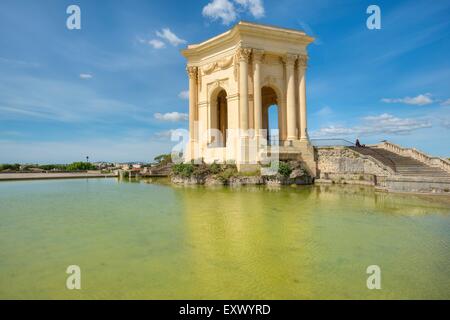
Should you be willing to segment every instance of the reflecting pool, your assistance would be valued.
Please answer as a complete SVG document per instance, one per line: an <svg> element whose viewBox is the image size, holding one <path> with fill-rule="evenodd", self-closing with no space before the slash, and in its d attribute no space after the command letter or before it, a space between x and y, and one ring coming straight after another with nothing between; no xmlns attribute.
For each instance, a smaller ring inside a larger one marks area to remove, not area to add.
<svg viewBox="0 0 450 320"><path fill-rule="evenodd" d="M0 299L221 299L312 299L363 298L376 299L423 298L450 299L450 197L431 197L377 193L370 188L345 186L253 187L232 188L178 187L164 182L120 182L114 179L63 180L0 182ZM81 269L81 290L67 290L66 285L66 267L77 264ZM366 268L377 264L381 269L381 290L368 290Z"/></svg>

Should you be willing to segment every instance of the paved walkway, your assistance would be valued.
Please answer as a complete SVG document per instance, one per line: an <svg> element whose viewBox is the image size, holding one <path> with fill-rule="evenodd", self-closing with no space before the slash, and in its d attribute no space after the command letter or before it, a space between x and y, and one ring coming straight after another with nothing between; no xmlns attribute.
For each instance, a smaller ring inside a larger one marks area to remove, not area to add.
<svg viewBox="0 0 450 320"><path fill-rule="evenodd" d="M75 172L71 173L63 173L54 172L50 173L0 173L0 181L17 180L23 180L46 179L60 179L81 178L85 178L116 177L117 175L113 173L108 174L96 173L89 173L83 172L79 173Z"/></svg>

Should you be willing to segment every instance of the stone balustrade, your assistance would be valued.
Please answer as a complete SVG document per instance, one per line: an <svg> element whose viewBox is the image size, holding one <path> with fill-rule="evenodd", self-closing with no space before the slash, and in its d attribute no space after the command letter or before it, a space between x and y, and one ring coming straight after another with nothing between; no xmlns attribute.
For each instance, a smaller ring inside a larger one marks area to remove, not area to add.
<svg viewBox="0 0 450 320"><path fill-rule="evenodd" d="M402 156L408 156L421 162L432 167L436 167L446 171L446 172L450 172L450 161L442 158L430 156L420 151L415 148L404 148L391 142L385 141L377 145L377 146L384 149L395 153Z"/></svg>

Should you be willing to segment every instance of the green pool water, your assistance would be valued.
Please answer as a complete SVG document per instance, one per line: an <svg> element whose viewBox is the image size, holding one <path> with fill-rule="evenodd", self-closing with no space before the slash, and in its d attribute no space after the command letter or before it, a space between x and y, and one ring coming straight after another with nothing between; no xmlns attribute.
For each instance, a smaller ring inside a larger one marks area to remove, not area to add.
<svg viewBox="0 0 450 320"><path fill-rule="evenodd" d="M66 180L0 182L0 299L7 299L312 299L360 298L379 299L427 298L450 299L450 202L448 198L424 197L378 193L369 188L342 186L318 186L273 188L259 187L228 188L178 187L159 182L120 182L114 179ZM67 290L66 285L66 267L77 264L81 269L81 290ZM381 267L381 290L368 290L366 269L370 264Z"/></svg>

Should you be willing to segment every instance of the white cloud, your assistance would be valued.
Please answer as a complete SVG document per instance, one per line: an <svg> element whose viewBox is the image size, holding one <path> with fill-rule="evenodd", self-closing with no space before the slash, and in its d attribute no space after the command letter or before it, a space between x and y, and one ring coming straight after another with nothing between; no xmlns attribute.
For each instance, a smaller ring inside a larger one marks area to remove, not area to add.
<svg viewBox="0 0 450 320"><path fill-rule="evenodd" d="M150 45L155 49L160 49L165 47L165 43L160 40L156 39L151 39L153 40L149 40L148 43Z"/></svg>
<svg viewBox="0 0 450 320"><path fill-rule="evenodd" d="M214 0L209 3L204 7L202 11L202 15L213 20L217 20L220 19L225 26L236 20L237 16L236 10L233 4L228 0Z"/></svg>
<svg viewBox="0 0 450 320"><path fill-rule="evenodd" d="M142 44L147 44L151 46L155 49L161 49L166 47L166 43L164 41L168 42L169 43L173 46L177 46L181 44L185 44L186 42L187 41L180 38L176 35L168 28L164 28L160 31L156 31L156 36L160 38L161 39L152 39L148 40L144 38L140 37L137 37L137 41Z"/></svg>
<svg viewBox="0 0 450 320"><path fill-rule="evenodd" d="M425 105L433 103L435 101L431 98L431 94L427 93L428 94L419 94L419 95L415 97L395 98L385 98L381 99L382 102L389 103L402 103L412 105Z"/></svg>
<svg viewBox="0 0 450 320"><path fill-rule="evenodd" d="M93 78L93 75L88 73L82 73L78 76L82 79L89 79Z"/></svg>
<svg viewBox="0 0 450 320"><path fill-rule="evenodd" d="M450 106L450 98L446 100L442 102L441 101L441 106Z"/></svg>
<svg viewBox="0 0 450 320"><path fill-rule="evenodd" d="M236 20L240 12L248 12L255 18L261 18L265 15L265 11L262 0L232 0L234 1L226 0L213 0L205 6L202 11L202 16L209 18L214 21L219 19L225 26Z"/></svg>
<svg viewBox="0 0 450 320"><path fill-rule="evenodd" d="M324 107L320 109L316 112L313 114L320 117L324 117L329 116L334 113L333 112L332 109L328 106L324 106Z"/></svg>
<svg viewBox="0 0 450 320"><path fill-rule="evenodd" d="M159 113L155 113L154 115L155 119L163 121L169 121L173 122L184 121L188 120L188 114L184 113L174 112L170 112L168 113L163 113L165 114Z"/></svg>
<svg viewBox="0 0 450 320"><path fill-rule="evenodd" d="M183 90L185 91L181 91L178 95L178 97L182 99L187 100L189 99L189 90Z"/></svg>
<svg viewBox="0 0 450 320"><path fill-rule="evenodd" d="M311 133L312 137L320 138L325 137L365 136L381 134L395 134L399 135L404 134L408 134L416 130L431 127L431 123L429 120L421 118L414 119L410 118L402 118L396 117L390 114L385 113L377 116L368 116L363 118L362 125L350 127L340 126L331 126L325 127Z"/></svg>
<svg viewBox="0 0 450 320"><path fill-rule="evenodd" d="M233 0L240 5L245 9L249 8L250 13L256 18L260 18L264 17L265 13L265 10L263 5L262 0Z"/></svg>
<svg viewBox="0 0 450 320"><path fill-rule="evenodd" d="M169 42L171 45L176 46L180 45L181 44L185 44L186 42L187 41L180 38L172 32L171 31L169 28L163 28L161 32L157 31L156 34L159 37Z"/></svg>

